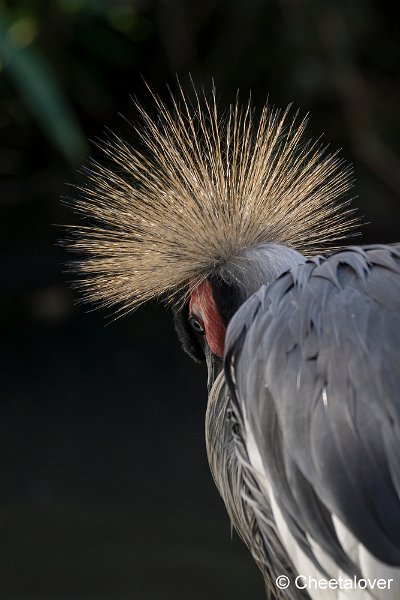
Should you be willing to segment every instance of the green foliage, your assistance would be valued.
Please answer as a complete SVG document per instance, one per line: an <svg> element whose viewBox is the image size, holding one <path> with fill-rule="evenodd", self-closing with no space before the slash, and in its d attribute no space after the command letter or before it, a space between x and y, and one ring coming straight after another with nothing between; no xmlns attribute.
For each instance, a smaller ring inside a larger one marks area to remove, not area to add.
<svg viewBox="0 0 400 600"><path fill-rule="evenodd" d="M14 83L17 89L51 141L58 147L69 161L73 163L83 158L87 153L85 138L53 71L47 61L32 44L35 32L35 22L33 18L26 17L8 25L3 21L0 25L0 53L5 73Z"/></svg>
<svg viewBox="0 0 400 600"><path fill-rule="evenodd" d="M0 71L11 85L16 98L21 98L51 143L58 148L71 164L81 162L88 152L86 137L80 125L71 100L77 89L68 89L63 80L65 74L58 68L61 62L71 69L72 75L87 80L83 87L89 88L89 94L99 92L100 105L103 98L100 90L96 89L97 82L90 82L93 58L94 62L119 64L123 63L127 55L126 48L119 39L120 34L131 40L142 37L146 30L146 22L138 16L132 6L123 2L112 2L105 0L59 0L53 3L43 0L33 2L22 0L13 3L10 7L0 0ZM68 55L67 42L76 35L80 38L78 42L84 59L83 64ZM61 39L52 36L51 26L61 29Z"/></svg>

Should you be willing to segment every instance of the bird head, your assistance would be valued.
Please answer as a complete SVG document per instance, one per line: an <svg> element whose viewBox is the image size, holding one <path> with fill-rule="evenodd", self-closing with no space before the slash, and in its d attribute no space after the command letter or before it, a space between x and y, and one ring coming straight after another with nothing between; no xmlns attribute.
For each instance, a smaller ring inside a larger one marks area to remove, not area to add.
<svg viewBox="0 0 400 600"><path fill-rule="evenodd" d="M175 327L184 350L196 361L206 361L208 369L208 390L211 388L222 367L225 348L225 335L230 320L242 304L263 285L269 285L285 271L304 262L304 256L295 250L276 243L267 243L248 248L225 264L216 268L213 273L198 285L192 286L188 300L184 306L174 308Z"/></svg>
<svg viewBox="0 0 400 600"><path fill-rule="evenodd" d="M281 111L265 106L257 119L250 100L242 106L238 100L224 113L219 113L215 94L195 93L192 101L180 90L167 105L153 94L156 116L139 107L141 122L134 127L141 143L140 147L133 147L115 135L110 135L101 146L109 164L93 162L87 171L87 183L80 188L82 196L74 207L85 217L85 224L72 228L70 246L83 256L75 265L81 275L79 285L86 299L116 308L116 315L130 312L151 298L163 298L173 306L177 331L184 348L195 360L207 360L210 387L222 364L226 329L232 316L243 302L262 285L271 283L283 272L344 237L357 224L345 198L352 185L352 172L335 153L331 155L321 144L304 141L306 122L288 109Z"/></svg>

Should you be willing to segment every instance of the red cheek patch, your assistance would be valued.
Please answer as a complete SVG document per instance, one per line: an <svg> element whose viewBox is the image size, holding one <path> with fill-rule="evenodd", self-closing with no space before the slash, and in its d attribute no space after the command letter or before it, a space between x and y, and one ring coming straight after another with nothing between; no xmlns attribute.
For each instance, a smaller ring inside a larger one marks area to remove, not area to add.
<svg viewBox="0 0 400 600"><path fill-rule="evenodd" d="M226 329L219 314L212 292L212 287L209 281L205 279L191 294L189 309L190 313L194 314L202 319L204 324L206 340L211 350L216 356L223 357L224 353L224 348Z"/></svg>

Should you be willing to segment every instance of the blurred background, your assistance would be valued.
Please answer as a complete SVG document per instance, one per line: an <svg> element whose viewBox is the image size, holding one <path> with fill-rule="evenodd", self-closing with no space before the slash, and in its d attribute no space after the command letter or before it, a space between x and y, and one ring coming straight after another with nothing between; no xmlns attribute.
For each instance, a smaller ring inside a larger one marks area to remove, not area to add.
<svg viewBox="0 0 400 600"><path fill-rule="evenodd" d="M286 106L290 101L304 113L311 112L310 133L315 138L321 134L354 165L357 179L355 203L369 224L363 228L359 243L400 241L400 106L398 21L389 2L374 0L323 2L308 0L91 0L0 0L0 304L1 340L0 365L0 594L1 600L170 600L262 600L262 581L240 541L230 535L229 522L208 471L204 444L205 372L183 355L175 338L170 316L160 303L150 305L113 324L107 314L77 305L65 264L69 258L57 242L64 234L62 225L75 219L61 198L75 193L67 184L79 183L78 167L95 151L88 141L102 137L105 125L128 138L134 134L118 114L135 119L131 95L145 105L150 100L142 78L156 91L165 95L167 82L175 89L177 73L185 86L190 72L196 84L208 86L214 77L222 109L228 105L239 89L245 98L250 90L256 106L261 107L268 96L273 105Z"/></svg>

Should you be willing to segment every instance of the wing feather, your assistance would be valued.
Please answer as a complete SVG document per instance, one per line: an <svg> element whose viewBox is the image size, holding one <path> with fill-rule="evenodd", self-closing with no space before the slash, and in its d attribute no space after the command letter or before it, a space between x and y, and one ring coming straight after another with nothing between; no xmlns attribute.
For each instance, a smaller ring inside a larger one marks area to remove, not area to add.
<svg viewBox="0 0 400 600"><path fill-rule="evenodd" d="M262 467L252 464L250 453L248 467L261 489L270 489L292 535L305 554L324 572L316 554L314 541L344 572L360 575L362 566L355 553L348 551L338 537L335 521L340 521L352 536L377 560L388 565L400 566L400 247L392 246L350 247L327 258L318 257L282 276L269 288L263 287L243 305L233 318L227 332L225 374L230 389L235 417L241 425L244 447L250 434L262 460Z"/></svg>

